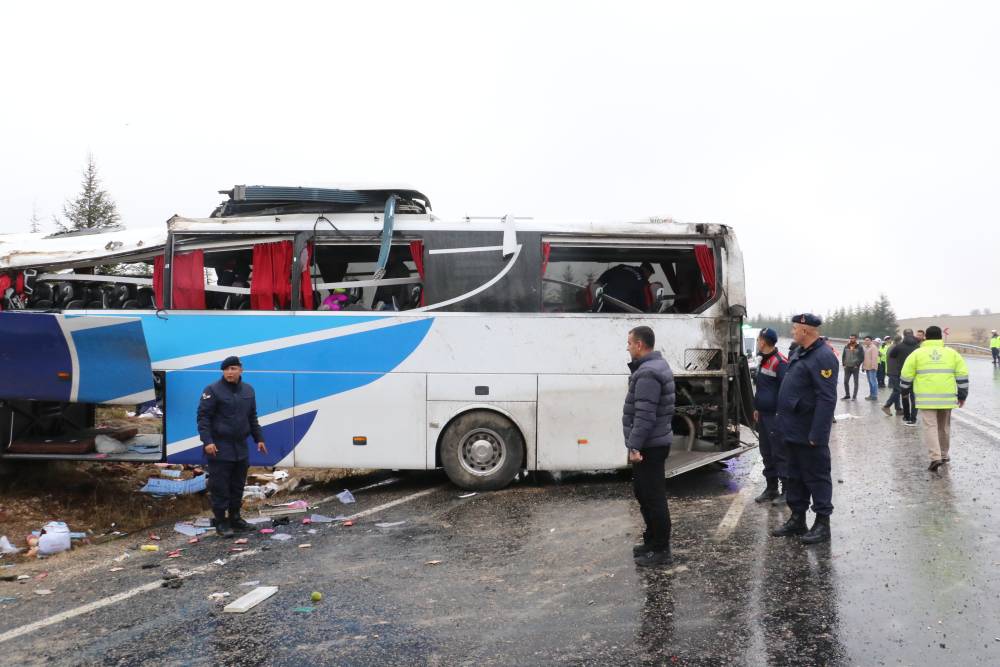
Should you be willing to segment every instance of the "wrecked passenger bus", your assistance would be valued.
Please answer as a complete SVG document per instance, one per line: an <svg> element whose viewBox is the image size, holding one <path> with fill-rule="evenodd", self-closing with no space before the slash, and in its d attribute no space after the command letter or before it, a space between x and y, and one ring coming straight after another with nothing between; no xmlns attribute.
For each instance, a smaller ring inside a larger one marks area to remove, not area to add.
<svg viewBox="0 0 1000 667"><path fill-rule="evenodd" d="M195 416L202 388L218 377L221 359L238 354L256 394L268 455L249 448L253 466L413 469L443 468L460 488L484 490L506 486L520 471L579 471L626 468L620 413L627 384L626 332L640 324L650 325L675 374L677 403L669 475L740 455L752 446L740 442L740 426L752 412L741 325L746 312L742 255L732 230L726 226L672 222L555 222L509 216L443 220L432 213L428 198L416 190L236 186L209 218L171 217L165 229L0 237L3 348L0 353L0 456L11 458L203 462ZM156 400L163 410L163 435L139 435L112 452L95 450L95 410L100 404L134 405ZM606 293L600 277L608 268L620 265L653 267L641 308Z"/></svg>

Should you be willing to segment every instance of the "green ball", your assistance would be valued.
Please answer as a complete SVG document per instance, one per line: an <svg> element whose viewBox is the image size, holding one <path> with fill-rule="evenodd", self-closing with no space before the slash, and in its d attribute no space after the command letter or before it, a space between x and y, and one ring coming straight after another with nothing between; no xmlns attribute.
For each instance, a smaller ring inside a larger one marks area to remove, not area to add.
<svg viewBox="0 0 1000 667"><path fill-rule="evenodd" d="M319 592L312 592L311 596L311 600L315 602L317 602L321 600L323 595Z"/></svg>

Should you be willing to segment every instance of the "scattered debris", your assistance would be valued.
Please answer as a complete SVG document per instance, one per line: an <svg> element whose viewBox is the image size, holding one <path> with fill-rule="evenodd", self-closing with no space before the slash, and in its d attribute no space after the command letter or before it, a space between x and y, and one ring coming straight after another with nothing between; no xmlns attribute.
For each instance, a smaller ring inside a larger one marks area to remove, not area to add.
<svg viewBox="0 0 1000 667"><path fill-rule="evenodd" d="M124 552L121 555L113 559L115 563L116 562L123 562L131 557L130 553Z"/></svg>
<svg viewBox="0 0 1000 667"><path fill-rule="evenodd" d="M254 587L259 585L261 581L257 580L253 580L255 581L250 581L244 582L240 584L239 585L243 587Z"/></svg>
<svg viewBox="0 0 1000 667"><path fill-rule="evenodd" d="M209 517L198 517L193 524L196 527L200 527L207 528L212 527L212 519Z"/></svg>
<svg viewBox="0 0 1000 667"><path fill-rule="evenodd" d="M322 600L322 593L315 591L311 593L311 600L314 602L318 602Z"/></svg>
<svg viewBox="0 0 1000 667"><path fill-rule="evenodd" d="M150 540L156 541L160 541L161 538L157 535L151 532L148 536Z"/></svg>
<svg viewBox="0 0 1000 667"><path fill-rule="evenodd" d="M350 527L354 526L354 522L351 520L345 520L341 525L345 527Z"/></svg>
<svg viewBox="0 0 1000 667"><path fill-rule="evenodd" d="M261 516L263 517L272 518L270 517L288 519L289 515L303 514L307 511L305 507L288 507L280 506L278 507L274 507L262 508L260 511ZM274 525L278 525L277 520Z"/></svg>
<svg viewBox="0 0 1000 667"><path fill-rule="evenodd" d="M158 566L158 564L154 562L149 562L151 563L146 563L141 565L141 569L152 569Z"/></svg>
<svg viewBox="0 0 1000 667"><path fill-rule="evenodd" d="M245 551L245 548L241 547L232 547L228 550L230 554L231 553L236 553Z"/></svg>
<svg viewBox="0 0 1000 667"><path fill-rule="evenodd" d="M400 521L392 522L386 522L376 523L375 525L380 528L389 528L405 524L407 522L404 520Z"/></svg>
<svg viewBox="0 0 1000 667"><path fill-rule="evenodd" d="M464 494L458 496L458 498L463 499L475 496L477 495L477 492L472 492Z"/></svg>
<svg viewBox="0 0 1000 667"><path fill-rule="evenodd" d="M297 545L299 546L297 547L301 549L306 548L311 548L311 543L305 543Z"/></svg>
<svg viewBox="0 0 1000 667"><path fill-rule="evenodd" d="M338 494L336 494L337 499L343 504L351 504L357 502L354 496L349 490L345 489L345 490Z"/></svg>
<svg viewBox="0 0 1000 667"><path fill-rule="evenodd" d="M53 590L49 589L35 589L34 592L35 594L45 596L45 595L49 595L53 593Z"/></svg>
<svg viewBox="0 0 1000 667"><path fill-rule="evenodd" d="M181 556L181 549L177 549L168 553L168 558L177 558Z"/></svg>
<svg viewBox="0 0 1000 667"><path fill-rule="evenodd" d="M123 571L124 569L125 568L118 566L120 567L113 567L109 569L109 572L114 572Z"/></svg>
<svg viewBox="0 0 1000 667"><path fill-rule="evenodd" d="M222 559L216 559L213 563L214 564L219 565L221 566L226 564L226 561Z"/></svg>
<svg viewBox="0 0 1000 667"><path fill-rule="evenodd" d="M272 521L269 517L254 517L252 518L245 519L246 523L253 525L258 525Z"/></svg>
<svg viewBox="0 0 1000 667"><path fill-rule="evenodd" d="M301 607L297 607L293 609L293 613L312 613L315 609L315 607L307 606L303 606Z"/></svg>
<svg viewBox="0 0 1000 667"><path fill-rule="evenodd" d="M425 565L438 565L442 563L444 561L440 560L430 560L425 562Z"/></svg>
<svg viewBox="0 0 1000 667"><path fill-rule="evenodd" d="M162 582L160 587L174 589L179 589L183 584L183 579L177 578L173 578Z"/></svg>
<svg viewBox="0 0 1000 667"><path fill-rule="evenodd" d="M160 478L150 478L140 492L156 495L183 495L197 493L205 490L207 485L207 475L202 474L187 480L172 480Z"/></svg>
<svg viewBox="0 0 1000 667"><path fill-rule="evenodd" d="M189 539L187 543L190 544L195 544L199 542L200 541L198 537L193 537Z"/></svg>
<svg viewBox="0 0 1000 667"><path fill-rule="evenodd" d="M256 589L232 602L225 607L223 611L229 613L243 613L247 611L277 593L279 587L273 586L256 587Z"/></svg>
<svg viewBox="0 0 1000 667"><path fill-rule="evenodd" d="M318 533L318 530L316 529L310 529L306 531L308 533L306 534L314 535Z"/></svg>
<svg viewBox="0 0 1000 667"><path fill-rule="evenodd" d="M272 534L275 532L273 528L264 528L259 531L262 534Z"/></svg>
<svg viewBox="0 0 1000 667"><path fill-rule="evenodd" d="M208 595L208 599L215 601L220 601L230 596L230 592L215 592Z"/></svg>
<svg viewBox="0 0 1000 667"><path fill-rule="evenodd" d="M0 554L12 554L19 553L22 549L13 546L6 536L0 536Z"/></svg>
<svg viewBox="0 0 1000 667"><path fill-rule="evenodd" d="M334 518L319 514L312 514L308 519L313 523L331 523L335 521Z"/></svg>
<svg viewBox="0 0 1000 667"><path fill-rule="evenodd" d="M179 522L174 525L174 531L183 535L190 537L195 537L203 534L206 532L206 528L198 527L187 522Z"/></svg>
<svg viewBox="0 0 1000 667"><path fill-rule="evenodd" d="M18 599L15 597L0 597L0 604L6 603L9 602L15 601Z"/></svg>
<svg viewBox="0 0 1000 667"><path fill-rule="evenodd" d="M66 523L58 521L52 521L44 525L39 536L38 536L36 545L32 544L32 537L28 541L29 546L37 546L37 555L42 556L47 556L66 551L71 548L71 540L69 528ZM32 555L30 550L28 556Z"/></svg>
<svg viewBox="0 0 1000 667"><path fill-rule="evenodd" d="M276 533L271 535L271 540L286 541L292 539L292 535L287 534L283 533Z"/></svg>
<svg viewBox="0 0 1000 667"><path fill-rule="evenodd" d="M239 545L244 545L248 543L248 538L239 538L234 541L234 544Z"/></svg>
<svg viewBox="0 0 1000 667"><path fill-rule="evenodd" d="M145 544L140 546L140 550L146 552L155 552L159 551L159 546L157 545Z"/></svg>

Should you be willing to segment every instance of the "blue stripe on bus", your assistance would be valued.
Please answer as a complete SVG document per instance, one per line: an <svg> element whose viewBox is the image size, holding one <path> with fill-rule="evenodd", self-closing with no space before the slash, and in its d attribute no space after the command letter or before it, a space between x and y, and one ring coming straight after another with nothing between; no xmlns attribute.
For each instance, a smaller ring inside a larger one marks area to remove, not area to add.
<svg viewBox="0 0 1000 667"><path fill-rule="evenodd" d="M395 368L417 348L434 322L429 318L388 327L242 357L247 382L254 386L260 417L370 384ZM197 435L196 412L202 389L220 376L217 364L208 364L189 370L167 372L167 434L170 442L177 442Z"/></svg>
<svg viewBox="0 0 1000 667"><path fill-rule="evenodd" d="M248 371L280 371L385 373L396 367L412 353L424 338L429 330L433 320L429 318L406 322L393 326L242 356L243 368ZM194 366L191 370L218 370L218 363ZM296 403L306 402L296 397Z"/></svg>
<svg viewBox="0 0 1000 667"><path fill-rule="evenodd" d="M57 377L58 372L72 373L72 362L69 348L56 315L0 312L0 330L4 341L0 347L0 398L16 399L23 398L64 402L70 400L71 382Z"/></svg>
<svg viewBox="0 0 1000 667"><path fill-rule="evenodd" d="M99 403L133 395L140 392L153 390L150 363L140 323L135 320L80 330L71 333L77 354L79 371L78 402Z"/></svg>
<svg viewBox="0 0 1000 667"><path fill-rule="evenodd" d="M251 438L248 438L248 447L250 454L250 465L271 467L277 465L279 461L292 452L311 427L317 414L316 410L270 424L262 426L263 436L268 449L268 454L264 455L258 452ZM201 447L197 445L192 448L167 457L168 462L175 463L202 464L206 462L206 458Z"/></svg>
<svg viewBox="0 0 1000 667"><path fill-rule="evenodd" d="M163 320L152 314L140 316L150 355L154 364L169 359L220 350L219 362L226 356L225 350L244 345L265 342L292 336L359 324L379 319L375 316L276 316L189 314L178 314L168 313Z"/></svg>

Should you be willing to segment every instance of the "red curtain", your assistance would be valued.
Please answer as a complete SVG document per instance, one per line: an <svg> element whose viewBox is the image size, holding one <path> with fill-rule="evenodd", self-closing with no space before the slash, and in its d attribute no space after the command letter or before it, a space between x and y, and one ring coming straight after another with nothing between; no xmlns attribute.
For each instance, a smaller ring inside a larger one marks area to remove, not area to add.
<svg viewBox="0 0 1000 667"><path fill-rule="evenodd" d="M196 250L175 255L171 269L172 299L172 308L186 310L206 310L204 262L204 250Z"/></svg>
<svg viewBox="0 0 1000 667"><path fill-rule="evenodd" d="M311 272L313 253L313 243L309 242L306 248L306 258L305 265L301 274L301 284L300 288L301 302L302 309L307 310L313 310L314 306Z"/></svg>
<svg viewBox="0 0 1000 667"><path fill-rule="evenodd" d="M163 308L163 302L164 256L158 256L154 258L153 286L155 305L156 308Z"/></svg>
<svg viewBox="0 0 1000 667"><path fill-rule="evenodd" d="M543 242L542 247L542 269L541 273L544 278L544 274L545 275L549 261L551 252L551 244L547 242Z"/></svg>
<svg viewBox="0 0 1000 667"><path fill-rule="evenodd" d="M424 281L425 277L425 271L423 257L423 242L420 240L410 242L410 248L412 260L413 260L421 280ZM420 306L425 305L424 290L422 286L420 297Z"/></svg>
<svg viewBox="0 0 1000 667"><path fill-rule="evenodd" d="M706 245L697 245L694 249L696 259L704 281L708 288L709 294L709 298L714 298L716 291L715 257L711 249Z"/></svg>
<svg viewBox="0 0 1000 667"><path fill-rule="evenodd" d="M291 296L291 266L293 254L292 241L281 241L276 243L257 244L253 246L251 289L251 308L255 310L283 310L290 308Z"/></svg>

